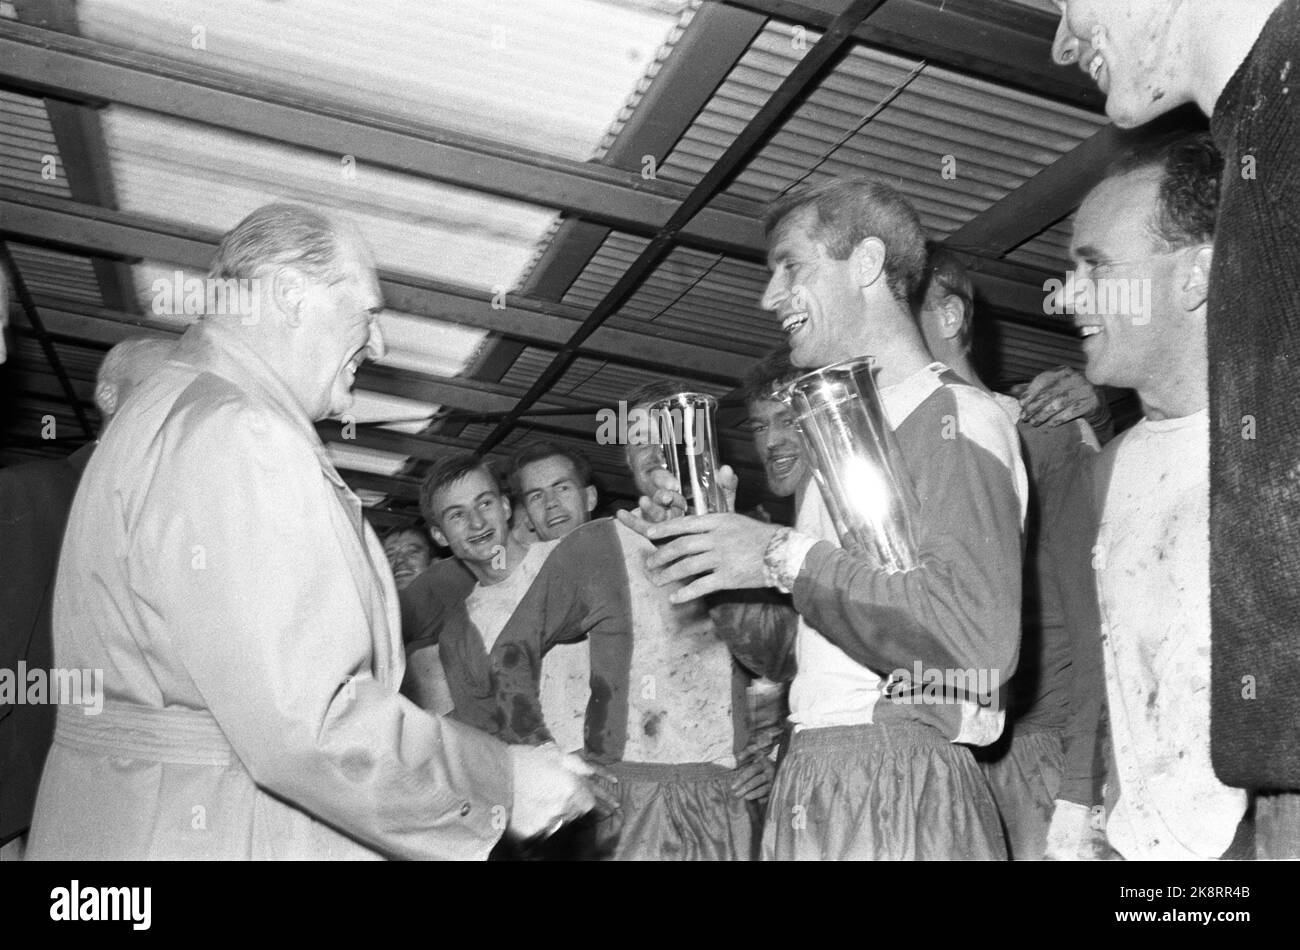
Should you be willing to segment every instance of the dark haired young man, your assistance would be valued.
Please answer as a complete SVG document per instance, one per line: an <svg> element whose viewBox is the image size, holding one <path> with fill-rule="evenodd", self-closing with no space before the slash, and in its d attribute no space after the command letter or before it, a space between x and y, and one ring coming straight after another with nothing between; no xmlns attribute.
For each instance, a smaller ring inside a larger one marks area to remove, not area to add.
<svg viewBox="0 0 1300 950"><path fill-rule="evenodd" d="M421 512L436 543L451 550L452 557L435 563L399 593L409 663L403 691L420 705L495 733L495 709L481 689L491 647L553 545L521 545L509 531L511 504L488 465L472 453L457 453L438 460L425 476L420 495ZM443 673L453 708L440 708L436 688L439 672Z"/></svg>

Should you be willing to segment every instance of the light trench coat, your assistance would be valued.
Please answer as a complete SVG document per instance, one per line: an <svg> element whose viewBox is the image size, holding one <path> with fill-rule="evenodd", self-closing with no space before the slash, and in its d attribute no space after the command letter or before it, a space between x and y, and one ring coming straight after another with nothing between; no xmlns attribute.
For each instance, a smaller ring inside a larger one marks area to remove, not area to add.
<svg viewBox="0 0 1300 950"><path fill-rule="evenodd" d="M53 617L56 666L104 670L105 706L100 716L85 715L81 706L63 705L37 799L27 856L38 859L484 858L503 831L511 806L512 781L506 747L482 732L425 712L397 693L405 670L396 594L384 553L357 500L334 469L311 423L267 364L226 325L200 323L186 332L177 355L129 399L91 459L73 504L59 567Z"/></svg>

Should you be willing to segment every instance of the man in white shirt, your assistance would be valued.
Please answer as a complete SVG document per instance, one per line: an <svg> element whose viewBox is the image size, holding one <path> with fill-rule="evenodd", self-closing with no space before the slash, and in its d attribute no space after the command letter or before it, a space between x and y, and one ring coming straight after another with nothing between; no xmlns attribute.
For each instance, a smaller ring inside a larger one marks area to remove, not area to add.
<svg viewBox="0 0 1300 950"><path fill-rule="evenodd" d="M1077 215L1070 253L1075 263L1074 319L1083 334L1089 381L1137 390L1145 418L1106 447L1098 462L1097 496L1102 502L1099 532L1093 556L1102 622L1102 647L1111 754L1104 794L1108 812L1106 831L1110 845L1127 859L1206 859L1220 857L1230 846L1246 806L1246 793L1218 781L1210 762L1210 581L1206 313L1222 160L1207 133L1163 142L1127 157L1086 198ZM1049 837L1049 856L1069 857L1086 833L1088 814L1084 805L1058 802Z"/></svg>

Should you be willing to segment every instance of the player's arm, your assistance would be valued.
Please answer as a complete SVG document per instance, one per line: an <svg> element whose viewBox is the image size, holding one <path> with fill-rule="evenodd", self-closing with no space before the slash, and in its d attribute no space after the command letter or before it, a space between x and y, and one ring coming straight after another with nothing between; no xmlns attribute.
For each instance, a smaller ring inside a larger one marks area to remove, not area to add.
<svg viewBox="0 0 1300 950"><path fill-rule="evenodd" d="M1016 484L1018 446L1010 427L986 414L1000 411L989 405L981 416L960 415L955 438L934 440L935 449L911 472L920 504L913 523L919 566L891 574L832 544L791 537L786 558L799 564L792 588L794 606L812 627L858 662L883 675L901 669L911 671L918 661L924 669L985 670L993 682L1005 683L1013 672L1018 654L1021 586L1021 503Z"/></svg>

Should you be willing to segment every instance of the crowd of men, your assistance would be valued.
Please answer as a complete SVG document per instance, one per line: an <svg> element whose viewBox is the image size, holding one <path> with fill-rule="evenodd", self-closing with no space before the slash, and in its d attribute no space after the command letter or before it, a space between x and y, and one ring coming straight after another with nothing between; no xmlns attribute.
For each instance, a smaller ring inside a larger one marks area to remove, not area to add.
<svg viewBox="0 0 1300 950"><path fill-rule="evenodd" d="M1286 411L1295 357L1300 125L1289 73L1300 52L1300 0L1245 0L1229 15L1210 2L1064 0L1055 56L1092 74L1116 123L1132 127L1189 100L1212 116L1211 133L1182 130L1137 143L1085 197L1073 224L1069 310L1082 337L1087 376L1050 370L1013 396L991 390L971 354L979 333L972 282L958 256L927 241L916 212L897 191L873 179L835 180L782 197L767 212L769 281L760 303L785 331L788 344L754 367L742 389L769 496L794 498L792 524L735 510L736 474L721 469L730 511L691 516L658 444L630 438L624 456L640 501L603 518L587 458L566 445L529 443L501 473L470 452L436 461L421 484L420 522L378 538L322 448L313 423L348 411L358 365L385 352L375 315L383 308L370 251L354 228L305 207L274 203L252 213L222 239L211 277L258 280L260 319L209 315L173 343L137 342L111 353L96 393L107 422L98 442L55 471L0 470L0 499L16 525L38 507L51 522L27 527L45 540L24 584L6 591L26 631L51 628L55 665L106 671L102 714L60 705L53 722L5 717L0 738L27 787L4 830L31 858L1002 859L1300 857L1300 706L1288 688L1296 672L1296 424ZM773 393L806 371L869 353L905 483L917 566L891 572L843 547L791 409ZM1143 418L1117 436L1095 385L1135 391ZM663 379L625 397L633 411L685 387ZM1092 291L1101 280L1142 282L1119 308Z"/></svg>

